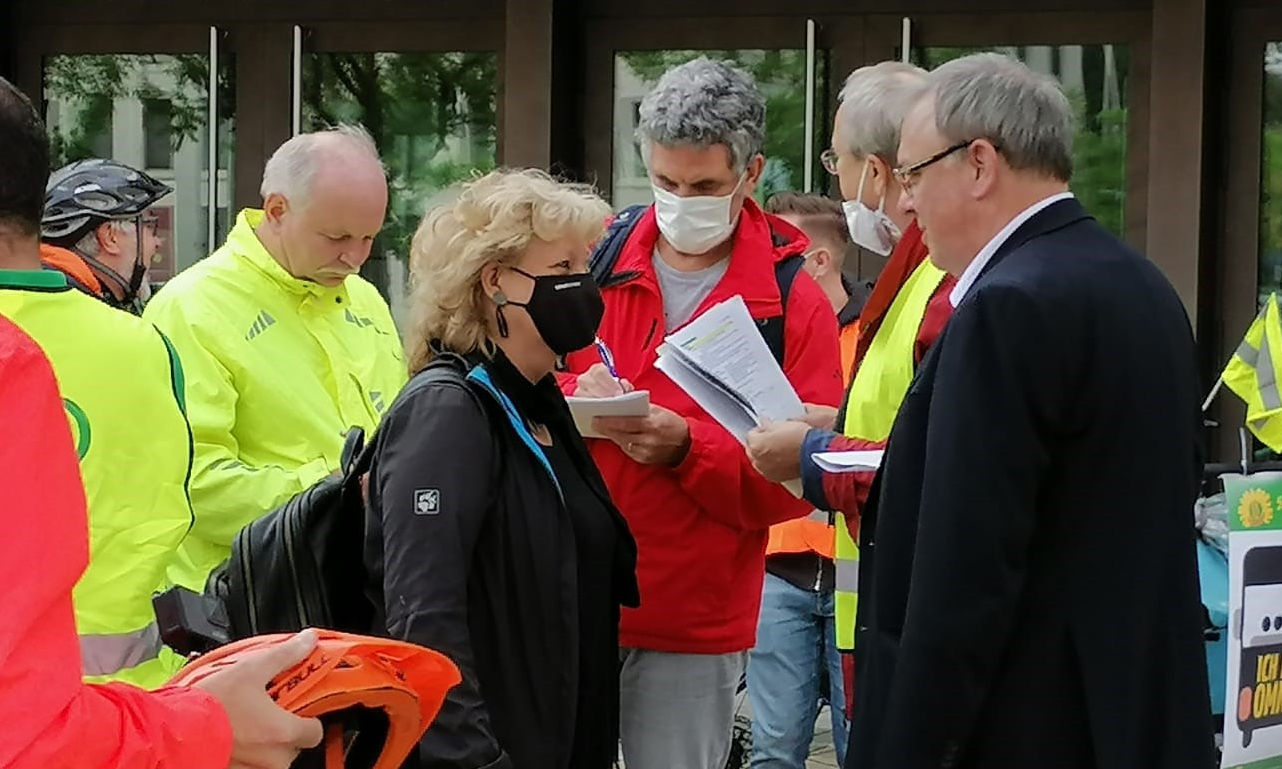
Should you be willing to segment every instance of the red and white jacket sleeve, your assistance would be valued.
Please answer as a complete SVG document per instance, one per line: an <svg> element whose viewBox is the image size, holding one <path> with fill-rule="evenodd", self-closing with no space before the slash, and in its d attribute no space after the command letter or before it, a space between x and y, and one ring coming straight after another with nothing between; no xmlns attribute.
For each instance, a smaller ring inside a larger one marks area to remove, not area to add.
<svg viewBox="0 0 1282 769"><path fill-rule="evenodd" d="M74 623L71 590L88 561L88 537L84 495L66 416L50 365L35 343L5 318L0 317L0 424L4 425L0 449L0 488L5 496L0 511L4 534L0 539L0 601L4 618L0 630L0 767L13 769L224 769L230 761L232 740L228 718L218 702L201 690L172 688L149 692L125 684L89 685L82 682L79 644Z"/></svg>
<svg viewBox="0 0 1282 769"><path fill-rule="evenodd" d="M843 435L839 432L813 429L807 433L802 446L801 463L804 497L819 509L838 511L845 515L849 530L853 532L858 530L860 516L868 498L876 474L872 472L826 473L813 461L812 455L817 452L874 450L885 449L885 441L868 441ZM948 275L936 290L927 307L914 343L914 362L917 366L942 333L952 312L950 295L956 279Z"/></svg>

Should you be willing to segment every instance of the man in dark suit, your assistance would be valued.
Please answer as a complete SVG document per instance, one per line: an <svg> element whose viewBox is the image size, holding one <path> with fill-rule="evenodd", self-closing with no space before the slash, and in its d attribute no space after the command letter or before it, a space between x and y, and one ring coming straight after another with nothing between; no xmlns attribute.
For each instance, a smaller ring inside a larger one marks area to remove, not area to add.
<svg viewBox="0 0 1282 769"><path fill-rule="evenodd" d="M1012 60L986 53L949 62L931 73L928 90L905 120L898 157L903 209L915 212L935 264L957 276L952 320L921 366L900 410L862 528L854 709L848 764L852 769L993 768L1205 769L1212 765L1211 729L1192 524L1192 506L1200 473L1194 343L1181 301L1156 267L1101 228L1067 190L1071 171L1071 107L1056 84Z"/></svg>

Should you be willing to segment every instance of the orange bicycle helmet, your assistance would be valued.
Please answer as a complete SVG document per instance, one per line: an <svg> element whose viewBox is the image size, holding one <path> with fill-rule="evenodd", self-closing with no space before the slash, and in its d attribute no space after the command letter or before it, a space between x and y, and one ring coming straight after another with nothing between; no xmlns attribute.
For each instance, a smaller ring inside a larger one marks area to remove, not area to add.
<svg viewBox="0 0 1282 769"><path fill-rule="evenodd" d="M320 718L327 734L322 746L294 765L322 765L328 769L398 769L441 709L447 692L462 679L456 666L443 654L409 643L319 629L317 645L305 660L271 680L267 692L281 707L300 716ZM252 637L223 646L190 662L175 677L171 685L190 686L247 654L289 640L291 633Z"/></svg>

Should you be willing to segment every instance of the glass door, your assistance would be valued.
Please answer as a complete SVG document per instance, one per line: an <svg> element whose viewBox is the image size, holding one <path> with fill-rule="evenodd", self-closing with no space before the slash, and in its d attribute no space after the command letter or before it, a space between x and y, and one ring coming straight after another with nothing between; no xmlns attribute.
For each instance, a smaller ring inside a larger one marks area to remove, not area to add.
<svg viewBox="0 0 1282 769"><path fill-rule="evenodd" d="M379 148L388 175L390 194L387 220L363 272L386 293L399 326L405 326L409 242L426 208L443 198L457 182L496 167L498 65L498 27L455 22L426 25L350 25L297 28L295 123L302 132L342 123L359 123L369 130Z"/></svg>
<svg viewBox="0 0 1282 769"><path fill-rule="evenodd" d="M141 30L132 35L88 34L80 28L57 28L28 35L19 59L20 85L40 102L51 140L54 169L85 158L110 158L145 171L175 189L154 207L162 244L149 271L152 282L159 284L206 255L219 244L228 229L235 145L235 59L218 28L184 26ZM102 45L103 41L130 41L128 45Z"/></svg>
<svg viewBox="0 0 1282 769"><path fill-rule="evenodd" d="M625 25L602 21L588 24L586 123L588 176L617 208L652 201L649 178L634 138L641 101L667 69L701 56L730 61L753 76L767 100L764 178L756 193L760 201L779 191L823 190L826 176L818 160L830 130L827 52L819 29L801 18L759 20L637 19Z"/></svg>
<svg viewBox="0 0 1282 769"><path fill-rule="evenodd" d="M1223 77L1227 98L1222 115L1224 139L1219 152L1226 183L1222 198L1221 225L1212 262L1216 288L1214 313L1219 319L1214 337L1202 343L1209 350L1207 372L1213 380L1242 339L1264 299L1274 292L1282 293L1282 9L1276 8L1237 9L1232 15L1228 70ZM1238 429L1245 421L1245 409L1240 399L1222 392L1214 401L1209 416L1221 426L1212 432L1213 455L1232 461L1240 455Z"/></svg>
<svg viewBox="0 0 1282 769"><path fill-rule="evenodd" d="M1146 14L1035 13L997 17L927 15L908 19L909 60L929 70L951 59L978 52L994 52L1020 60L1032 69L1057 79L1072 103L1075 114L1073 193L1104 226L1142 251L1145 237L1147 186L1148 23ZM869 53L880 58L903 58L904 19L879 17L870 23L870 39L875 34L879 43L869 45Z"/></svg>

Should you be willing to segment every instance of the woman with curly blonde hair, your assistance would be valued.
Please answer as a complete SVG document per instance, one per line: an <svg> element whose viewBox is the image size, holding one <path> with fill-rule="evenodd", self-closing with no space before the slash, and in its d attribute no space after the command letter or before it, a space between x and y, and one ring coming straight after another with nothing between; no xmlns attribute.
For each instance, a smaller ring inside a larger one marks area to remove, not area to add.
<svg viewBox="0 0 1282 769"><path fill-rule="evenodd" d="M414 237L410 255L414 294L408 345L412 370L417 372L384 419L369 480L370 525L366 558L373 582L368 587L381 611L376 631L443 651L464 674L420 746L418 767L539 767L607 769L615 758L618 729L618 625L620 605L637 605L635 544L576 430L553 374L560 357L592 344L604 307L588 268L590 247L602 234L609 208L590 188L558 182L540 171L493 171L467 184L455 202L429 211Z"/></svg>

